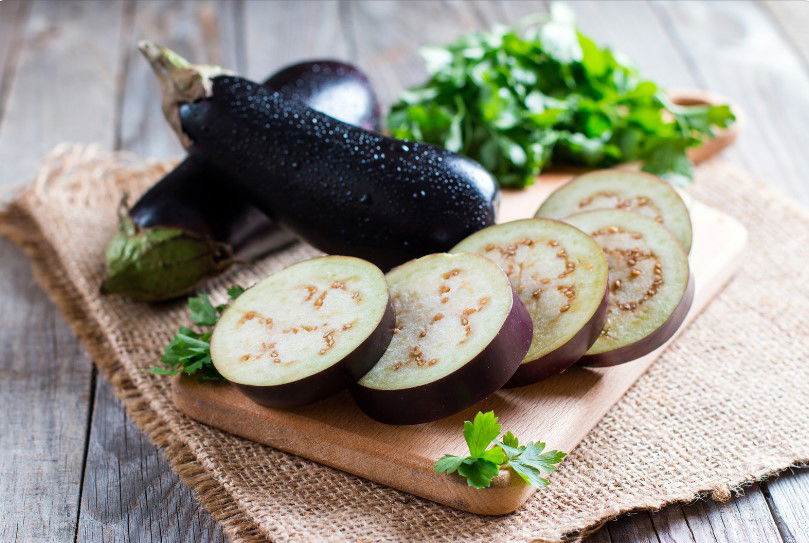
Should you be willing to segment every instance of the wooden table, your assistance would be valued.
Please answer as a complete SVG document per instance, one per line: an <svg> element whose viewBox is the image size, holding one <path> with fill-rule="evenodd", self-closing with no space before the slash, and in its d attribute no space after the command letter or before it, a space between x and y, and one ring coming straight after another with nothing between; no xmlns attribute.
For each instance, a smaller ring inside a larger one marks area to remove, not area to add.
<svg viewBox="0 0 809 543"><path fill-rule="evenodd" d="M419 82L424 74L416 52L419 45L445 42L468 30L514 21L522 14L548 10L546 2L387 2L159 1L125 2L0 0L0 187L29 180L43 154L60 141L96 142L109 149L129 149L147 157L173 157L181 152L160 115L155 81L134 47L139 38L150 37L198 61L221 63L259 80L286 63L312 57L338 57L357 63L370 74L386 106L404 86ZM0 541L224 541L221 529L171 470L159 452L131 422L54 307L33 280L29 263L11 243L1 240L0 253L0 407ZM725 157L769 179L809 206L809 152L805 149L809 110L809 4L794 2L580 2L570 2L584 30L635 60L643 72L671 87L702 87L726 94L743 107L748 117L743 137ZM622 517L591 537L589 542L809 542L809 471L798 471L750 488L727 505L704 502Z"/></svg>

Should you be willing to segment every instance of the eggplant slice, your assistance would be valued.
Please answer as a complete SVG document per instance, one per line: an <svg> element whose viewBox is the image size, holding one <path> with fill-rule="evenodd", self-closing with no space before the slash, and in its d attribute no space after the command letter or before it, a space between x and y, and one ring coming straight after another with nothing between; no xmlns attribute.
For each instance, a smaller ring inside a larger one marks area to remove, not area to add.
<svg viewBox="0 0 809 543"><path fill-rule="evenodd" d="M693 280L690 274L688 259L681 245L668 230L654 220L632 212L617 210L602 210L582 213L569 217L567 221L592 236L605 253L609 268L609 296L607 321L599 337L579 363L586 366L610 366L630 361L649 353L671 338L684 319L693 299Z"/></svg>
<svg viewBox="0 0 809 543"><path fill-rule="evenodd" d="M532 329L529 315L512 288L504 272L492 261L475 254L441 254L427 255L394 268L386 276L396 316L396 327L390 345L380 360L351 390L361 410L375 419L390 424L415 424L437 420L467 408L502 387L513 375L531 344Z"/></svg>
<svg viewBox="0 0 809 543"><path fill-rule="evenodd" d="M451 252L471 252L481 254L498 264L507 274L515 291L530 314L533 322L533 338L532 343L519 368L506 386L519 386L533 383L563 371L580 359L598 337L606 320L608 269L604 253L592 238L573 226L551 219L525 219L489 227L470 236L456 246Z"/></svg>
<svg viewBox="0 0 809 543"><path fill-rule="evenodd" d="M654 220L668 228L680 242L688 254L692 241L692 227L689 212L682 198L670 184L654 175L643 172L607 169L590 172L576 177L552 193L541 205L535 216L556 219L563 219L577 213L602 209L619 209L638 213Z"/></svg>
<svg viewBox="0 0 809 543"><path fill-rule="evenodd" d="M221 316L211 338L211 356L217 371L257 403L271 407L289 407L311 403L343 389L364 375L380 358L390 342L393 332L394 315L384 276L376 266L358 258L339 256L325 256L298 263L268 277L240 295Z"/></svg>

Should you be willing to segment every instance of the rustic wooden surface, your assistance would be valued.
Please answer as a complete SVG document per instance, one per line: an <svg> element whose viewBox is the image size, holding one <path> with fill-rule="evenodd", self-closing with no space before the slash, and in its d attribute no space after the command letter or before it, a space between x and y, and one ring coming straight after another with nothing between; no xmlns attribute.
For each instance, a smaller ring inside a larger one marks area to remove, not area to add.
<svg viewBox="0 0 809 543"><path fill-rule="evenodd" d="M522 14L547 10L546 2L338 2L204 1L106 2L1 0L0 5L0 189L27 180L43 154L61 140L96 142L108 148L123 148L158 157L173 156L178 149L159 119L155 85L131 46L140 36L159 37L195 59L224 62L260 79L285 62L313 56L337 56L354 61L370 73L386 105L404 85L417 83L423 74L415 50L420 44L445 42L466 30L514 20ZM34 282L24 256L8 242L0 240L0 406L0 541L224 541L222 531L172 472L159 453L131 423L54 308ZM805 150L804 126L809 119L809 3L801 2L570 2L583 29L634 59L644 72L672 87L695 86L723 92L748 112L748 125L736 147L724 156L771 181L809 206L809 158ZM589 542L768 542L809 543L809 471L797 471L750 488L727 504L703 502L626 516L605 526Z"/></svg>

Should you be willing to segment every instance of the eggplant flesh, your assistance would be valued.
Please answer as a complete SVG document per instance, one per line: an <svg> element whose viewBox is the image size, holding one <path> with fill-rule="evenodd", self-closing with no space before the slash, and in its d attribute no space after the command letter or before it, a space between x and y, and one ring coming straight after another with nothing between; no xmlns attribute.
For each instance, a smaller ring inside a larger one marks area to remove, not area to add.
<svg viewBox="0 0 809 543"><path fill-rule="evenodd" d="M531 345L532 337L531 318L503 272L494 262L473 253L432 254L397 267L386 275L396 317L395 333L388 348L373 368L352 387L352 394L359 407L372 418L388 424L417 424L440 419L467 408L501 388L513 375Z"/></svg>
<svg viewBox="0 0 809 543"><path fill-rule="evenodd" d="M144 194L121 219L118 231L109 245L107 255L107 277L102 288L103 292L123 294L137 301L156 301L174 298L190 291L206 278L224 270L235 260L248 260L291 243L296 237L250 203L250 198L224 173L201 156L188 156ZM371 130L378 130L380 121L379 105L368 78L357 67L334 60L317 60L288 66L267 79L263 85L285 96L349 123Z"/></svg>
<svg viewBox="0 0 809 543"><path fill-rule="evenodd" d="M662 344L674 334L685 318L693 297L693 285L687 256L680 242L663 226L654 220L632 212L620 210L597 210L575 214L565 220L591 235L606 254L609 270L609 282L610 294L607 312L607 320L600 336L579 363L590 366L613 365L630 361L647 354Z"/></svg>
<svg viewBox="0 0 809 543"><path fill-rule="evenodd" d="M313 402L331 395L362 377L384 353L393 335L394 315L384 275L376 266L356 258L341 256L324 256L301 262L272 275L246 291L224 311L212 335L210 351L213 362L219 373L257 403L270 407L292 407Z"/></svg>
<svg viewBox="0 0 809 543"><path fill-rule="evenodd" d="M564 371L578 361L598 338L606 320L608 293L608 266L603 251L592 238L573 226L551 219L523 219L493 226L474 234L455 247L452 252L471 252L485 256L497 264L506 272L513 287L531 316L533 324L533 341L521 365L507 386L519 386L532 383Z"/></svg>
<svg viewBox="0 0 809 543"><path fill-rule="evenodd" d="M212 95L204 99L179 105L179 117L184 135L191 139L190 154L202 156L230 175L252 198L253 203L321 251L365 258L385 270L418 256L447 250L470 234L494 223L498 193L495 179L477 163L434 146L392 139L339 121L239 77L219 76L212 78Z"/></svg>

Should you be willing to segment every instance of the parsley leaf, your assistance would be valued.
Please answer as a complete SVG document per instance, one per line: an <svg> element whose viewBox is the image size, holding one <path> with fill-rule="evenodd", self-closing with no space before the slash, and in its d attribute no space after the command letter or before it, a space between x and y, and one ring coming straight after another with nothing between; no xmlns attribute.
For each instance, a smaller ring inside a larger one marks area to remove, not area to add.
<svg viewBox="0 0 809 543"><path fill-rule="evenodd" d="M153 374L173 376L183 373L189 375L196 375L199 381L219 381L224 380L214 366L210 356L210 344L211 330L198 331L185 326L180 326L177 333L165 348L161 359L162 367L154 367L150 370ZM205 293L201 293L197 296L188 298L187 304L189 312L189 318L193 324L200 328L209 329L215 326L221 313L226 308L227 304L214 307ZM237 285L229 288L227 292L231 300L235 299L246 290Z"/></svg>
<svg viewBox="0 0 809 543"><path fill-rule="evenodd" d="M231 300L234 300L240 296L246 289L245 289L239 285L235 285L228 288L226 292Z"/></svg>
<svg viewBox="0 0 809 543"><path fill-rule="evenodd" d="M465 439L472 457L481 458L487 447L500 433L501 427L492 410L486 413L478 412L474 418L474 421L465 421L463 433Z"/></svg>
<svg viewBox="0 0 809 543"><path fill-rule="evenodd" d="M543 487L549 485L549 481L540 474L555 472L555 465L562 461L567 454L560 451L550 451L543 454L545 443L539 442L530 442L526 445L520 447L517 440L509 431L504 437L501 445L507 457L506 464L527 483L533 486Z"/></svg>
<svg viewBox="0 0 809 543"><path fill-rule="evenodd" d="M537 174L551 164L571 163L595 167L609 167L620 162L641 161L645 169L677 184L687 183L694 173L685 150L715 136L717 129L728 127L736 118L728 105L704 105L684 106L671 103L658 85L643 78L633 66L607 48L600 47L576 28L573 13L562 4L553 3L550 15L538 14L522 20L513 27L497 27L488 32L472 32L443 47L426 47L421 50L430 76L427 81L402 93L387 117L387 127L394 137L436 144L477 160L496 177L502 187L522 187L532 184Z"/></svg>
<svg viewBox="0 0 809 543"><path fill-rule="evenodd" d="M218 319L218 313L205 293L200 293L198 296L189 298L187 303L188 307L190 320L198 326L207 327L211 327L215 325Z"/></svg>
<svg viewBox="0 0 809 543"><path fill-rule="evenodd" d="M544 453L545 443L537 442L530 442L526 445L519 445L519 440L509 431L504 434L501 442L494 442L502 428L493 412L478 412L472 421L465 421L463 434L470 452L470 456L445 455L434 463L434 468L437 473L457 473L466 479L469 486L476 488L487 488L503 467L510 468L528 484L540 487L547 486L550 482L541 474L553 472L566 454L560 451L551 451Z"/></svg>
<svg viewBox="0 0 809 543"><path fill-rule="evenodd" d="M496 463L480 458L474 458L468 457L462 462L458 468L458 473L467 479L468 486L479 489L489 487L493 478L499 474L500 466Z"/></svg>

